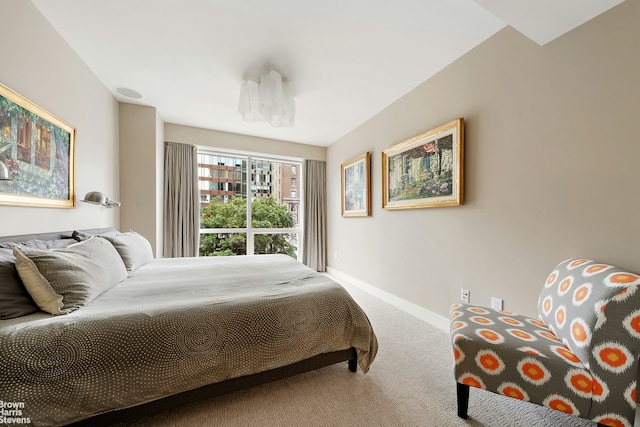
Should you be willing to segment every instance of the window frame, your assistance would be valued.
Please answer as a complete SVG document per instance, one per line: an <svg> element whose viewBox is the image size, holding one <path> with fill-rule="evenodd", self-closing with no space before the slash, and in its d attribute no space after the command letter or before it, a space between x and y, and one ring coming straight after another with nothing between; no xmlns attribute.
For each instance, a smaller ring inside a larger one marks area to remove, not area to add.
<svg viewBox="0 0 640 427"><path fill-rule="evenodd" d="M262 255L254 253L255 245L254 235L259 234L296 234L298 244L296 252L298 262L302 260L303 244L304 196L303 175L304 159L293 157L254 152L234 150L208 146L197 146L197 154L220 156L225 156L245 159L247 163L245 182L247 186L246 221L247 227L243 228L200 228L199 234L209 234L226 233L231 234L246 233L246 240L247 256ZM254 198L252 190L252 170L251 165L253 160L282 163L288 163L295 167L295 174L298 182L297 191L299 195L299 202L297 214L298 220L297 227L287 228L252 228L252 203ZM200 192L200 174L198 174L198 187ZM201 196L199 192L199 201Z"/></svg>

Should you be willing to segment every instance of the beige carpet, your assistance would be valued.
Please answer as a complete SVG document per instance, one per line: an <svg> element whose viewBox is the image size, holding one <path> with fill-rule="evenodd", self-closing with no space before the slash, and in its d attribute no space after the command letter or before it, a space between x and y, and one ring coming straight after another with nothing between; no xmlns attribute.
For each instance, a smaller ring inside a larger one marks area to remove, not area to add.
<svg viewBox="0 0 640 427"><path fill-rule="evenodd" d="M471 390L468 421L457 418L455 387L451 365L451 353L448 334L356 288L345 286L368 315L379 339L380 351L368 374L348 372L346 362L294 377L186 406L180 410L157 413L117 426L181 426L412 426L512 426L516 427L568 426L595 427L595 423L567 415L535 405L518 401L475 389Z"/></svg>

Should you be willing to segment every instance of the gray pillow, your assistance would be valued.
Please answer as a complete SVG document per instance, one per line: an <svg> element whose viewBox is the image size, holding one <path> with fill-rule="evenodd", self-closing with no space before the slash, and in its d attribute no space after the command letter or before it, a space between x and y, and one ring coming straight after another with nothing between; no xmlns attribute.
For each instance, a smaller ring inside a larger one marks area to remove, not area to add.
<svg viewBox="0 0 640 427"><path fill-rule="evenodd" d="M72 238L76 241L83 241L88 239L94 236L103 236L111 234L120 234L120 231L115 230L109 231L102 233L96 234L92 234L88 232L75 230L72 234Z"/></svg>
<svg viewBox="0 0 640 427"><path fill-rule="evenodd" d="M130 232L115 234L105 234L100 236L111 242L120 255L128 271L132 272L141 266L149 262L153 259L153 254L151 246L148 240L138 233L130 231Z"/></svg>
<svg viewBox="0 0 640 427"><path fill-rule="evenodd" d="M22 316L38 311L39 309L26 290L18 274L15 264L15 258L11 249L0 249L0 320L4 320Z"/></svg>
<svg viewBox="0 0 640 427"><path fill-rule="evenodd" d="M42 240L34 239L25 241L15 242L0 242L0 248L4 248L11 249L16 244L30 248L47 249L67 247L71 244L77 243L77 240L70 238L65 238L61 239L47 240Z"/></svg>
<svg viewBox="0 0 640 427"><path fill-rule="evenodd" d="M94 237L85 241L73 244L65 248L46 250L14 246L13 250L16 258L16 267L25 287L38 306L44 311L54 314L67 314L85 305L107 290L115 286L127 277L127 272L117 250L107 241L99 237Z"/></svg>

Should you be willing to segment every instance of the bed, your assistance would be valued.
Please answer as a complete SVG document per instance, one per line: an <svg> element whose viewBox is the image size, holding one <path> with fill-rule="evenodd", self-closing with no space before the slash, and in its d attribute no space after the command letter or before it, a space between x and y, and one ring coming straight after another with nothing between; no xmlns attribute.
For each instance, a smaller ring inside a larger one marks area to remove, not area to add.
<svg viewBox="0 0 640 427"><path fill-rule="evenodd" d="M28 418L32 425L105 425L141 413L210 397L346 360L351 371L356 371L356 363L367 373L377 351L377 341L367 316L340 285L285 255L153 259L146 239L132 232L123 233L113 230L86 230L82 232L56 233L0 238L0 268L7 268L14 255L19 277L37 307L32 313L0 320L0 399L14 418ZM51 303L33 289L33 278L29 274L41 275L64 301ZM84 282L118 282L81 291L90 296L79 302L73 287L78 274ZM16 250L9 242L23 242ZM114 252L123 265L117 264Z"/></svg>

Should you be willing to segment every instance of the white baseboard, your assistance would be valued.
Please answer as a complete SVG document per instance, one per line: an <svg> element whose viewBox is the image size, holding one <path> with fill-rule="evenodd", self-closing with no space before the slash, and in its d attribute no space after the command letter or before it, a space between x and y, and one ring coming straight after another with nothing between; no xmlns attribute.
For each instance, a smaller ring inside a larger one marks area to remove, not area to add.
<svg viewBox="0 0 640 427"><path fill-rule="evenodd" d="M328 267L327 274L334 280L341 284L352 285L388 303L448 333L449 333L449 319L420 306L378 288L363 281L346 274L338 270Z"/></svg>

